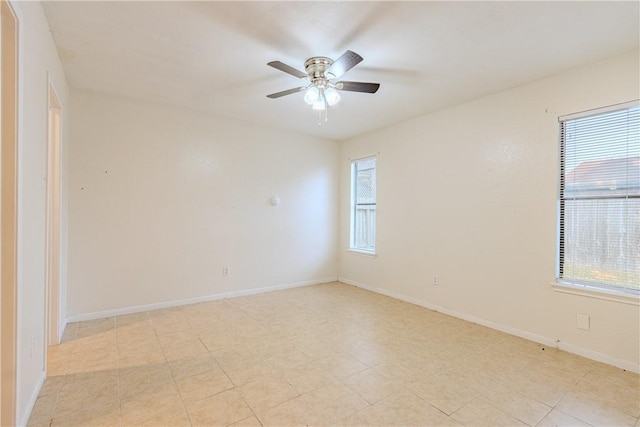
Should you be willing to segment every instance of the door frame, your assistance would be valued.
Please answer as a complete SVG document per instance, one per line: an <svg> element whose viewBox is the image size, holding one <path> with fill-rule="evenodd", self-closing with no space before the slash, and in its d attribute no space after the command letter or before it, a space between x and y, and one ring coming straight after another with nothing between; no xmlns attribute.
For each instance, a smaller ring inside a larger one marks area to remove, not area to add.
<svg viewBox="0 0 640 427"><path fill-rule="evenodd" d="M46 304L45 329L47 333L46 346L60 343L60 290L61 254L60 247L61 213L60 209L61 203L60 181L61 165L60 161L62 130L62 107L53 84L49 78L48 91L47 153L47 195L46 218Z"/></svg>
<svg viewBox="0 0 640 427"><path fill-rule="evenodd" d="M17 331L17 186L18 176L17 172L18 122L18 106L19 84L18 80L19 26L17 16L8 0L0 0L0 174L0 275L1 279L0 294L0 316L1 320L0 335L1 348L0 353L0 425L16 425Z"/></svg>

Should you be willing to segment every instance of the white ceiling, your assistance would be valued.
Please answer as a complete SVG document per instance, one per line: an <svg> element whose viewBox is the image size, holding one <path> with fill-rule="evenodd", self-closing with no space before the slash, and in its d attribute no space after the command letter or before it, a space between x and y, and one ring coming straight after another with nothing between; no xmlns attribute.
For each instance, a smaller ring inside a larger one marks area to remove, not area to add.
<svg viewBox="0 0 640 427"><path fill-rule="evenodd" d="M626 2L483 2L243 2L129 1L85 2L43 1L43 5L70 86L179 106L323 138L343 139L609 57L639 49L640 32L639 1ZM303 102L303 93L270 100L265 95L301 85L301 80L265 65L275 59L304 71L303 62L311 56L327 56L335 59L348 49L358 52L365 60L345 75L344 80L378 82L382 85L377 95L343 92L341 102L329 110L329 121L319 127L317 114Z"/></svg>

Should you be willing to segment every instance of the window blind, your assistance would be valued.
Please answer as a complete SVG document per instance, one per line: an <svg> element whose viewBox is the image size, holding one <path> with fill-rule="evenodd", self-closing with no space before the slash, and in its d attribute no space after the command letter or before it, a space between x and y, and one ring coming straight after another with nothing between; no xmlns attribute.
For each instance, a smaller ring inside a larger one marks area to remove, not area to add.
<svg viewBox="0 0 640 427"><path fill-rule="evenodd" d="M631 293L639 293L640 289L640 109L638 103L560 120L561 160L559 262L559 280L577 285L618 290Z"/></svg>
<svg viewBox="0 0 640 427"><path fill-rule="evenodd" d="M352 212L351 249L360 250L368 252L375 252L376 242L376 211L377 207L376 196L376 187L377 183L376 176L376 158L369 158L352 162Z"/></svg>

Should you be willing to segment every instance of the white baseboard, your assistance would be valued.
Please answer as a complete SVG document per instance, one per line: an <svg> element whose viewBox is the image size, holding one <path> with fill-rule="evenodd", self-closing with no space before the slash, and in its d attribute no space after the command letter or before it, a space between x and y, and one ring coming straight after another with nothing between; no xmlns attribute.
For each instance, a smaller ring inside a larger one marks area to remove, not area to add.
<svg viewBox="0 0 640 427"><path fill-rule="evenodd" d="M545 345L549 347L555 348L587 358L633 372L640 373L640 364L587 349L568 343L561 342L552 338L547 337L474 316L452 310L381 288L365 284L343 277L338 277L338 281L347 284L361 288L420 306L470 322L474 323Z"/></svg>
<svg viewBox="0 0 640 427"><path fill-rule="evenodd" d="M46 372L42 371L28 402L27 403L24 414L22 414L19 420L18 425L20 427L27 426L28 422L42 387L46 378Z"/></svg>
<svg viewBox="0 0 640 427"><path fill-rule="evenodd" d="M69 316L64 322L64 324L76 322L110 317L115 316L155 310L159 309L205 302L236 297L276 291L319 284L339 281L337 276L329 277L292 283L229 292L185 299L143 305L103 311Z"/></svg>

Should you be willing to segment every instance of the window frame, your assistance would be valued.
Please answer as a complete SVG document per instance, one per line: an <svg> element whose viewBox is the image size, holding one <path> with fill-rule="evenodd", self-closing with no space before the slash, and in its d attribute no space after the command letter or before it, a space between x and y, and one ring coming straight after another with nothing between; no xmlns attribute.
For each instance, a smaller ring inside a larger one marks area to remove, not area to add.
<svg viewBox="0 0 640 427"><path fill-rule="evenodd" d="M562 261L564 257L563 248L564 231L563 227L566 223L566 218L563 219L563 203L567 200L581 200L573 198L564 198L565 178L566 145L563 135L563 124L568 121L629 109L640 106L640 100L627 102L558 117L558 157L559 163L557 220L556 257L556 269L555 280L552 284L556 291L615 301L623 302L638 305L640 301L640 289L636 290L626 286L618 286L611 284L583 280L572 278L561 277L563 268Z"/></svg>
<svg viewBox="0 0 640 427"><path fill-rule="evenodd" d="M377 256L377 238L372 249L355 246L356 236L355 238L357 223L356 217L357 201L357 184L356 165L361 162L375 160L375 169L376 173L375 184L376 191L374 204L377 212L377 182L378 160L378 154L350 160L350 202L349 206L350 212L349 243L348 251L358 254L370 256ZM374 222L374 232L377 236L377 213Z"/></svg>

